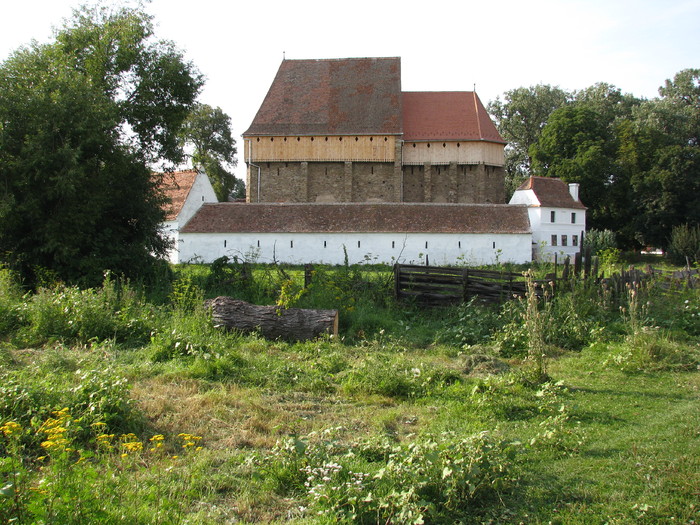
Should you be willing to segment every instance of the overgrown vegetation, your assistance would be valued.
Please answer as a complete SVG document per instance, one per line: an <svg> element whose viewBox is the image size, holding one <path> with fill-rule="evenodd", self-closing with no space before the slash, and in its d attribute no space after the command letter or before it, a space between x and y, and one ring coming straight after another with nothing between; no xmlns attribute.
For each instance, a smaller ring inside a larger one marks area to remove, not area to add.
<svg viewBox="0 0 700 525"><path fill-rule="evenodd" d="M617 290L585 282L559 283L538 300L532 292L525 300L487 306L476 299L458 306L433 310L393 302L390 269L378 266L316 267L306 288L301 268L249 265L223 260L211 266L175 267L172 281L145 291L107 273L99 288L81 289L56 283L26 294L10 270L0 269L0 523L83 523L87 522L176 523L277 522L322 523L692 523L698 521L697 488L700 483L700 436L697 432L700 351L700 293L683 285L670 290L653 281ZM290 344L221 331L211 325L202 300L220 294L283 307L339 308L342 336Z"/></svg>

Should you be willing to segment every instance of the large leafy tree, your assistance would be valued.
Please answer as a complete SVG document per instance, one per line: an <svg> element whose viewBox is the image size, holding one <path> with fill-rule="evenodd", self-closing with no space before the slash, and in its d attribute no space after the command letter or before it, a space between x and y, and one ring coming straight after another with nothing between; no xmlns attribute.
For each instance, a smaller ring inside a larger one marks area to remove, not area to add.
<svg viewBox="0 0 700 525"><path fill-rule="evenodd" d="M665 85L659 89L660 98L648 101L636 108L634 119L626 144L625 166L632 172L631 185L635 201L635 211L633 220L638 242L667 248L673 227L685 224L700 225L700 69L687 69L676 74L673 79L666 80Z"/></svg>
<svg viewBox="0 0 700 525"><path fill-rule="evenodd" d="M208 176L219 201L226 201L231 197L245 197L245 187L243 182L236 178L231 171L237 164L236 153L236 142L232 135L230 117L219 108L214 108L205 104L197 104L188 116L181 131L180 139L183 146L189 145L193 148L192 159L195 168L203 170Z"/></svg>
<svg viewBox="0 0 700 525"><path fill-rule="evenodd" d="M530 149L538 140L552 112L567 103L571 95L558 87L547 85L537 85L528 87L521 87L505 92L503 100L498 97L488 104L488 110L494 120L499 132L508 143L506 150L506 184L508 192L512 193L522 180L532 175L532 159L530 153Z"/></svg>
<svg viewBox="0 0 700 525"><path fill-rule="evenodd" d="M66 281L94 283L106 268L131 276L141 276L167 247L158 230L163 215L158 185L149 168L156 160L177 163L183 158L177 135L202 85L201 76L171 43L154 40L151 17L137 9L99 7L82 8L56 33L55 40L45 45L34 44L18 50L0 65L0 257L30 279L37 268L49 269Z"/></svg>

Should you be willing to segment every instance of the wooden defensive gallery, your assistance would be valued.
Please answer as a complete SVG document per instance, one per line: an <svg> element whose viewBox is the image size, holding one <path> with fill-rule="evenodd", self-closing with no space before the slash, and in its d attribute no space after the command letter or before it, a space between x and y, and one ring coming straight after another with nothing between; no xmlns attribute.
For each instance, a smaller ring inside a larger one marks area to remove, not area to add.
<svg viewBox="0 0 700 525"><path fill-rule="evenodd" d="M356 58L325 60L284 60L253 122L243 136L244 159L247 166L247 203L204 204L179 232L177 259L211 261L223 255L298 263L314 262L334 264L364 260L418 262L429 258L431 264L481 264L502 261L525 262L531 260L533 236L527 209L537 203L504 204L504 142L475 92L402 92L400 58Z"/></svg>

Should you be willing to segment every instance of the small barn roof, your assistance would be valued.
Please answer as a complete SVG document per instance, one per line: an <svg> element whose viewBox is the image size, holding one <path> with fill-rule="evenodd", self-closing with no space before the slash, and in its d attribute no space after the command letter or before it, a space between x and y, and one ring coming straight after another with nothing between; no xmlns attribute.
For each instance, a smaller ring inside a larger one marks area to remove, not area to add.
<svg viewBox="0 0 700 525"><path fill-rule="evenodd" d="M168 172L162 174L161 188L170 201L165 206L166 220L171 221L177 218L195 182L198 172L195 170L182 170L184 171Z"/></svg>
<svg viewBox="0 0 700 525"><path fill-rule="evenodd" d="M537 177L533 176L528 179L518 187L516 191L521 190L532 190L537 198L541 207L553 207L564 208L587 209L580 200L574 200L569 190L567 183L558 178L548 177Z"/></svg>
<svg viewBox="0 0 700 525"><path fill-rule="evenodd" d="M405 141L445 140L478 141L486 141L506 144L505 140L501 137L478 96L474 91L469 92L403 92L403 128Z"/></svg>
<svg viewBox="0 0 700 525"><path fill-rule="evenodd" d="M387 58L356 58L312 60L283 60L272 84L250 127L243 135L316 135L371 134L400 134L402 129L401 116L401 78L400 57Z"/></svg>
<svg viewBox="0 0 700 525"><path fill-rule="evenodd" d="M204 205L182 230L182 233L421 233L502 233L523 234L531 232L526 206L498 204L433 204L411 203L263 203L239 204L235 203L213 203Z"/></svg>

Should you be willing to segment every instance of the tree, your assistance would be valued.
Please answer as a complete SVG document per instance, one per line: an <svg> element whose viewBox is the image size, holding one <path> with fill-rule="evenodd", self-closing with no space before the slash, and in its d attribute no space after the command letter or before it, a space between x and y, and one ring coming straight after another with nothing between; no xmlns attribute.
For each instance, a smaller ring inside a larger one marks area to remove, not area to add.
<svg viewBox="0 0 700 525"><path fill-rule="evenodd" d="M96 283L106 268L136 278L153 266L155 256L165 253L167 245L158 228L163 218L163 198L148 166L156 160L179 162L183 156L176 136L202 85L201 76L170 43L154 40L151 18L141 11L124 7L81 8L56 34L55 41L44 45L33 44L14 52L0 67L0 256L30 281L36 268L50 269L67 282Z"/></svg>
<svg viewBox="0 0 700 525"><path fill-rule="evenodd" d="M188 116L181 131L180 138L182 146L189 145L193 146L192 160L195 168L203 170L208 176L219 201L227 201L229 197L245 197L245 188L243 182L236 178L227 168L233 168L237 165L236 152L236 142L232 135L230 118L219 108L214 108L205 104L197 104Z"/></svg>
<svg viewBox="0 0 700 525"><path fill-rule="evenodd" d="M503 102L498 98L488 104L488 110L495 122L499 132L508 143L506 150L506 186L511 194L522 180L532 174L531 168L532 160L530 153L530 147L539 140L540 135L553 111L567 103L570 98L570 94L560 88L547 85L536 85L528 88L522 87L505 92Z"/></svg>
<svg viewBox="0 0 700 525"><path fill-rule="evenodd" d="M615 139L608 124L600 114L585 105L568 105L553 112L537 143L532 146L533 168L538 175L558 177L567 182L581 183L581 199L589 209L589 225L598 229L614 229L616 225L612 210L617 208L616 199L619 193L618 189L619 179L617 175Z"/></svg>

